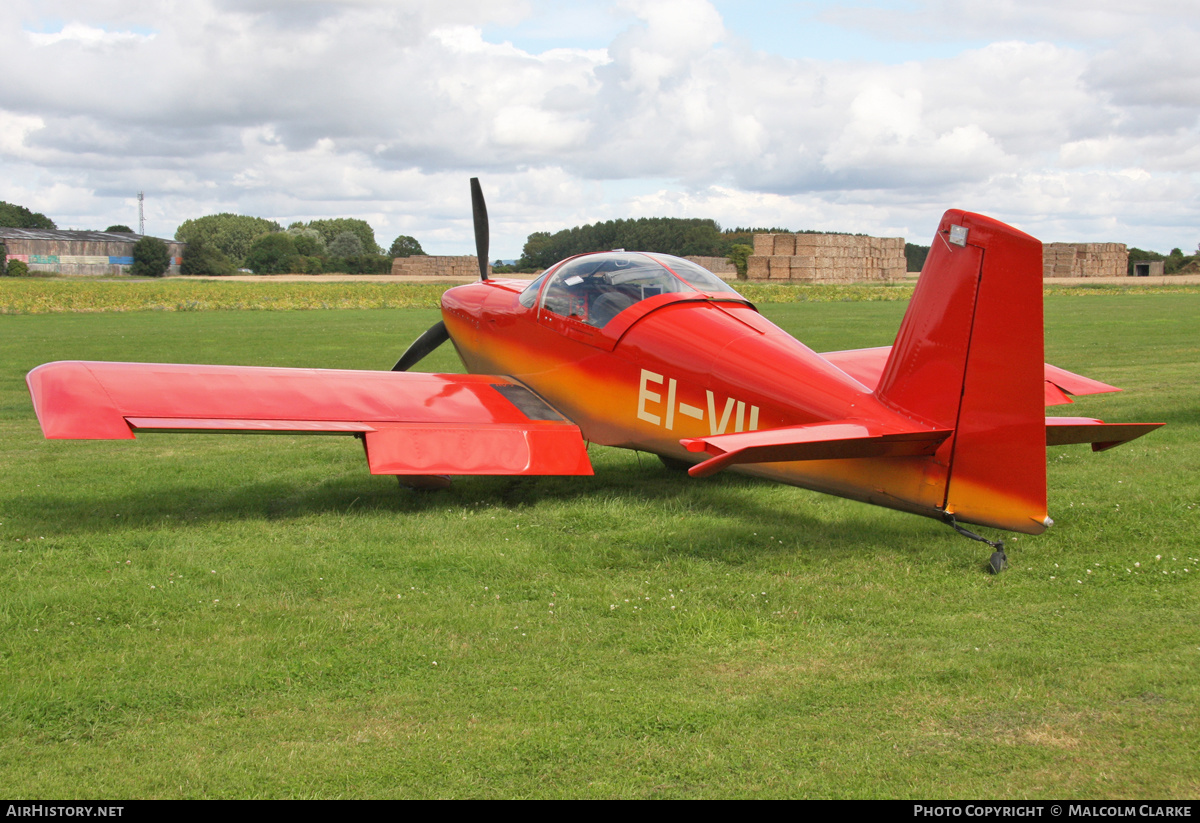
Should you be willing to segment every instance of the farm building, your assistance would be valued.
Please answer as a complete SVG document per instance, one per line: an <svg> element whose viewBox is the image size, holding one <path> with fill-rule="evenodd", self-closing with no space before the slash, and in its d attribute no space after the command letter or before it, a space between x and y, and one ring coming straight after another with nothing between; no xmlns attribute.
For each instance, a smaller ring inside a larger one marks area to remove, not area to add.
<svg viewBox="0 0 1200 823"><path fill-rule="evenodd" d="M878 238L859 235L778 233L754 235L754 253L748 259L748 278L754 280L830 283L871 282L889 282L903 278L906 274L905 243L904 238Z"/></svg>
<svg viewBox="0 0 1200 823"><path fill-rule="evenodd" d="M1156 261L1150 260L1132 260L1133 275L1138 277L1155 276L1164 276L1165 261L1160 260Z"/></svg>
<svg viewBox="0 0 1200 823"><path fill-rule="evenodd" d="M116 232L12 228L0 227L0 242L6 249L7 258L24 261L31 271L49 272L73 276L106 276L120 274L133 264L133 246L143 236ZM177 274L184 244L173 240L163 240L171 257L170 274Z"/></svg>

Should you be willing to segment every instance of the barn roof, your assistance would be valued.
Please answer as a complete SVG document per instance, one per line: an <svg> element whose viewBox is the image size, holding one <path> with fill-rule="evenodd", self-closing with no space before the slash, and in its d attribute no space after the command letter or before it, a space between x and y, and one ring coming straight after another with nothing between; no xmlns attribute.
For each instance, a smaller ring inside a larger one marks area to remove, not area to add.
<svg viewBox="0 0 1200 823"><path fill-rule="evenodd" d="M39 229L0 227L0 242L10 239L54 241L119 242L134 244L144 236L142 235L120 232L60 230L56 229ZM159 238L165 243L178 243L178 241Z"/></svg>

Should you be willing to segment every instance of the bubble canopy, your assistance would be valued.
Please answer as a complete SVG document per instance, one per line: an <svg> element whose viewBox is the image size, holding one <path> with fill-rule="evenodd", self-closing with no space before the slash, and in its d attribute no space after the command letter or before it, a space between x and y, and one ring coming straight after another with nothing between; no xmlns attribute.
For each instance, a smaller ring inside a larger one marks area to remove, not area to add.
<svg viewBox="0 0 1200 823"><path fill-rule="evenodd" d="M601 328L620 312L642 300L661 294L695 292L737 295L736 291L711 272L685 259L669 255L638 252L604 252L579 256L565 261L532 282L519 297L522 305L533 308L541 294L540 306L545 310Z"/></svg>

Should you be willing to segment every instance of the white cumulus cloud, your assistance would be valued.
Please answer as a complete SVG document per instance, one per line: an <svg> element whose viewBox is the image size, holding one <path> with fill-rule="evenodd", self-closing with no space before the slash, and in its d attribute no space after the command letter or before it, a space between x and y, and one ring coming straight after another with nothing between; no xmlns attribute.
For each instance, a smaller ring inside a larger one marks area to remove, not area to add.
<svg viewBox="0 0 1200 823"><path fill-rule="evenodd" d="M153 232L170 236L180 221L212 211L236 211L282 220L351 215L371 220L384 246L398 233L417 235L429 251L455 253L470 249L466 178L484 177L499 256L517 256L526 234L595 220L666 213L714 218L723 224L825 228L924 237L947 206L990 212L1046 239L1111 240L1164 250L1195 241L1184 234L1200 220L1200 16L1193 2L1154 0L1135 5L1107 0L965 4L933 0L904 4L828 6L819 14L830 31L931 45L930 55L896 63L866 58L816 59L755 49L753 32L735 30L707 0L592 0L542 21L542 0L327 0L192 0L12 0L0 9L0 198L48 213L61 224L92 228L130 220L130 197L145 189Z"/></svg>

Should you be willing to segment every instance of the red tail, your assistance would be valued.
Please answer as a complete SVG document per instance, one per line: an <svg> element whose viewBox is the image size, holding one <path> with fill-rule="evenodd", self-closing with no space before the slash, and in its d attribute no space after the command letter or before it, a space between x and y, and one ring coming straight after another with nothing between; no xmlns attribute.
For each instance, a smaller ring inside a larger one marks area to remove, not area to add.
<svg viewBox="0 0 1200 823"><path fill-rule="evenodd" d="M981 215L951 209L943 218L877 389L879 399L899 411L937 427L955 430L933 459L947 467L944 510L965 521L1031 533L1043 531L1046 519L1046 441L1044 411L1044 365L1041 242L1015 229Z"/></svg>

